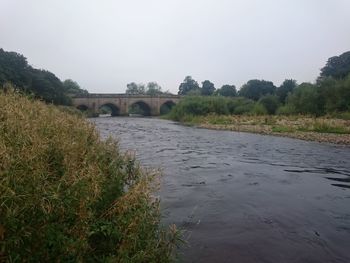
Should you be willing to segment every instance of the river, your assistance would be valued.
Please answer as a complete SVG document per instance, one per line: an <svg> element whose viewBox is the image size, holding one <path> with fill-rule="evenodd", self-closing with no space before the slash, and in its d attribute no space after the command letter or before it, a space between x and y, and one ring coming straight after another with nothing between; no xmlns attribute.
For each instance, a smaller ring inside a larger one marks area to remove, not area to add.
<svg viewBox="0 0 350 263"><path fill-rule="evenodd" d="M236 132L208 130L182 126L170 121L151 118L97 118L92 119L103 137L110 135L120 140L120 145L123 150L133 150L142 164L149 167L162 167L163 173L160 195L164 224L173 223L186 231L184 236L189 244L180 249L180 262L236 262L241 263L262 262L267 263L294 262L312 263L327 262L350 262L350 148L286 138Z"/></svg>

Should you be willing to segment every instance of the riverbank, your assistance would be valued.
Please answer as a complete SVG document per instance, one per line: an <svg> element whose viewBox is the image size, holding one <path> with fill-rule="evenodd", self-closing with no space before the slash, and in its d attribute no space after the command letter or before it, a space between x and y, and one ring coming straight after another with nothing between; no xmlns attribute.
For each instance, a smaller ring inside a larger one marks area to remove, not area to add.
<svg viewBox="0 0 350 263"><path fill-rule="evenodd" d="M12 92L0 93L0 262L129 262L172 262L174 248L178 239L178 233L174 225L169 230L161 226L159 200L153 193L158 190L158 171L143 169L133 155L120 151L117 142L111 139L103 140L92 124L77 114L72 114L69 109L43 103Z"/></svg>
<svg viewBox="0 0 350 263"><path fill-rule="evenodd" d="M350 145L350 120L346 120L323 117L316 118L304 116L257 116L235 115L226 116L222 115L192 116L188 115L182 119L181 123L192 126L203 128L219 130L225 130L254 133L277 136L289 137L303 140L344 145Z"/></svg>

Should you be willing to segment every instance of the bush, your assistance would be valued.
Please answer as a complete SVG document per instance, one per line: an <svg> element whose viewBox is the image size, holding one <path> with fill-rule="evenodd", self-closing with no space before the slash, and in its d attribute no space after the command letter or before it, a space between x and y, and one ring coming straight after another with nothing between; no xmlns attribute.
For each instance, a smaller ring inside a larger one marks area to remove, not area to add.
<svg viewBox="0 0 350 263"><path fill-rule="evenodd" d="M259 103L256 103L251 111L251 114L254 115L266 115L268 114L266 108L264 107L265 106Z"/></svg>
<svg viewBox="0 0 350 263"><path fill-rule="evenodd" d="M317 86L310 83L303 83L297 87L294 91L287 99L287 104L291 104L289 106L295 108L296 113L307 114L312 114L318 116L323 114L324 110L322 101Z"/></svg>
<svg viewBox="0 0 350 263"><path fill-rule="evenodd" d="M272 115L275 114L279 105L279 100L277 96L272 95L268 95L263 97L259 100L259 104L263 105L266 110L268 114Z"/></svg>
<svg viewBox="0 0 350 263"><path fill-rule="evenodd" d="M92 125L80 117L59 110L54 106L48 106L12 93L5 95L0 93L0 242L0 259L9 262L102 262L110 261L121 262L166 262L170 260L172 244L171 239L177 235L173 227L173 235L169 235L159 228L159 203L152 196L154 174L143 172L132 156L120 153L117 145L113 140L102 141Z"/></svg>
<svg viewBox="0 0 350 263"><path fill-rule="evenodd" d="M291 115L296 114L297 111L296 111L295 107L291 104L287 104L283 106L282 106L277 109L276 114L281 115Z"/></svg>

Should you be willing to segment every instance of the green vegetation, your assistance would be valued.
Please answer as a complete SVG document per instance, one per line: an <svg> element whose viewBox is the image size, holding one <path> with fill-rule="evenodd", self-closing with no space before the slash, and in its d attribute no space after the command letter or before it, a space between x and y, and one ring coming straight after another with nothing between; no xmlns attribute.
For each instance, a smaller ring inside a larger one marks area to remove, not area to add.
<svg viewBox="0 0 350 263"><path fill-rule="evenodd" d="M36 100L31 100L12 92L0 92L0 262L11 262L169 262L172 256L173 248L179 238L175 226L166 231L159 227L159 201L151 194L157 186L156 180L158 173L142 170L131 154L122 154L113 140L102 141L92 125L84 120L76 114L67 113L66 108L59 109L52 105L47 105Z"/></svg>
<svg viewBox="0 0 350 263"><path fill-rule="evenodd" d="M303 115L322 116L326 115L345 119L349 119L350 113L350 51L339 56L330 58L324 68L321 69L321 73L316 83L303 83L298 85L296 81L292 79L286 79L279 87L275 87L271 81L253 79L244 84L237 93L235 85L224 85L221 89L215 90L214 84L207 80L203 82L203 86L200 88L197 82L191 76L187 76L183 82L179 85L179 95L187 95L181 102L176 105L168 115L171 119L180 121L189 120L196 116L206 116L211 114L218 115L276 115ZM320 127L311 130L317 132L342 133L345 132L338 128L333 128ZM275 131L281 127L275 127ZM194 94L198 96L188 96ZM207 95L202 97L198 95Z"/></svg>
<svg viewBox="0 0 350 263"><path fill-rule="evenodd" d="M62 82L52 73L48 71L40 69L36 69L29 65L26 58L22 55L14 52L7 52L0 48L0 89L7 89L8 87L13 85L15 89L24 93L43 100L48 103L53 103L59 105L71 105L71 96L84 94L88 94L86 90L81 89L77 83L71 80L67 80Z"/></svg>
<svg viewBox="0 0 350 263"><path fill-rule="evenodd" d="M227 97L233 97L237 96L237 91L235 86L233 85L223 85L221 88L216 90L216 95Z"/></svg>
<svg viewBox="0 0 350 263"><path fill-rule="evenodd" d="M204 116L194 115L187 115L183 116L182 121L186 124L205 128L236 131L257 133L278 135L292 137L301 139L344 144L350 144L350 121L348 120L335 119L329 116L320 117L316 118L312 116L294 115L290 116L272 115L223 115L209 114Z"/></svg>
<svg viewBox="0 0 350 263"><path fill-rule="evenodd" d="M130 82L132 83L127 84L126 94L135 95L139 95L158 96L164 94L170 94L170 92L168 91L162 91L162 87L156 82L149 82L146 86L143 84L142 83L138 84L134 82Z"/></svg>

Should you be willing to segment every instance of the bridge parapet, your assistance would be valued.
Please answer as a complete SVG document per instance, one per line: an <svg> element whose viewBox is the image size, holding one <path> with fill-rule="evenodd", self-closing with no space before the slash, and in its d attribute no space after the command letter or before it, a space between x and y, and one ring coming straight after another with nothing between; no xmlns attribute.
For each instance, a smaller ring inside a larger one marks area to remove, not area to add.
<svg viewBox="0 0 350 263"><path fill-rule="evenodd" d="M178 98L182 97L180 95L168 94L163 94L151 96L152 95L133 94L120 94L98 93L90 93L86 95L82 95L74 96L73 99L78 98L159 98Z"/></svg>

